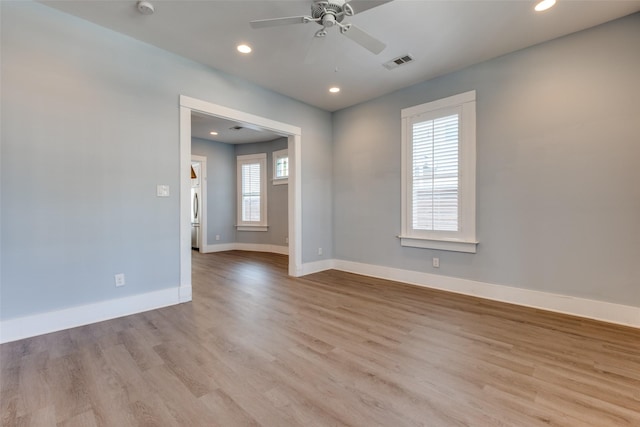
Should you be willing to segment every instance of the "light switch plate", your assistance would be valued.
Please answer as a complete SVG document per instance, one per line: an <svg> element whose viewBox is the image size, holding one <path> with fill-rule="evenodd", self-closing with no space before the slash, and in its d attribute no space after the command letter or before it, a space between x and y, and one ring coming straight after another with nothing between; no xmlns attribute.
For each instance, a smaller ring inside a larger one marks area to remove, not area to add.
<svg viewBox="0 0 640 427"><path fill-rule="evenodd" d="M169 197L170 195L170 190L168 185L157 185L157 197Z"/></svg>

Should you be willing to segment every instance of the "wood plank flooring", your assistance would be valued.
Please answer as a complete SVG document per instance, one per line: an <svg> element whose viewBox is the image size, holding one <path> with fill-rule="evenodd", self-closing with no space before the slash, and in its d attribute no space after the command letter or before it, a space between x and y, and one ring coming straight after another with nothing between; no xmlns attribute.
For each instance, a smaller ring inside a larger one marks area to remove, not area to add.
<svg viewBox="0 0 640 427"><path fill-rule="evenodd" d="M640 426L640 331L633 329L329 270L298 279L286 276L286 256L234 251L205 255L193 252L193 302L6 344L0 346L1 385L0 404L2 426L437 426Z"/></svg>

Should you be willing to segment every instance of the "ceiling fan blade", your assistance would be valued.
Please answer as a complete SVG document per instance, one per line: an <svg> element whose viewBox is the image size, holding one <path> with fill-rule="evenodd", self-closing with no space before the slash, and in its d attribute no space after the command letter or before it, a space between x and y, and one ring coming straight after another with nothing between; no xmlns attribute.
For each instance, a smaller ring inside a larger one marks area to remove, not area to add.
<svg viewBox="0 0 640 427"><path fill-rule="evenodd" d="M391 0L353 0L346 2L353 8L354 14L357 14L381 5L393 1Z"/></svg>
<svg viewBox="0 0 640 427"><path fill-rule="evenodd" d="M304 16L296 16L294 17L287 17L270 19L256 20L250 22L250 26L255 29L278 26L306 23L308 18Z"/></svg>
<svg viewBox="0 0 640 427"><path fill-rule="evenodd" d="M351 24L349 30L341 31L343 35L344 35L368 50L377 55L381 52L386 48L386 44L375 38L358 27L352 24Z"/></svg>

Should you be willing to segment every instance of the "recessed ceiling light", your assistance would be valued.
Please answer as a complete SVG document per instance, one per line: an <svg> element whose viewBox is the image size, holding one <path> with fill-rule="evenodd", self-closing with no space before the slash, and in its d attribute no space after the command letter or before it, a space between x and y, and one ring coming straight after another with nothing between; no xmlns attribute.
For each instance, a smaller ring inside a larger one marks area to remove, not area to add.
<svg viewBox="0 0 640 427"><path fill-rule="evenodd" d="M338 87L331 87L329 90L329 92L334 93L336 93L340 92L340 88Z"/></svg>
<svg viewBox="0 0 640 427"><path fill-rule="evenodd" d="M237 50L241 53L242 53L246 54L251 52L252 51L251 47L245 44L242 44L237 46Z"/></svg>
<svg viewBox="0 0 640 427"><path fill-rule="evenodd" d="M215 131L211 131L210 134L216 136L214 135L218 135L218 132Z"/></svg>
<svg viewBox="0 0 640 427"><path fill-rule="evenodd" d="M556 0L543 0L539 2L538 2L535 7L535 11L541 12L547 10L552 7L556 4Z"/></svg>

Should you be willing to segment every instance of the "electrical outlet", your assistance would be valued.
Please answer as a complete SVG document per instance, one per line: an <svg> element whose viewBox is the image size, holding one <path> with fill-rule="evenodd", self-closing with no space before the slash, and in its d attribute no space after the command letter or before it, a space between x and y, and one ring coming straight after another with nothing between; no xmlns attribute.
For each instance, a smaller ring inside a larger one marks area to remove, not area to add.
<svg viewBox="0 0 640 427"><path fill-rule="evenodd" d="M220 235L216 235L215 238L216 241L219 241L220 239Z"/></svg>
<svg viewBox="0 0 640 427"><path fill-rule="evenodd" d="M433 257L432 262L433 267L435 268L439 268L440 266L439 258L437 257Z"/></svg>
<svg viewBox="0 0 640 427"><path fill-rule="evenodd" d="M323 250L320 246L318 249L318 254L319 256L323 255Z"/></svg>
<svg viewBox="0 0 640 427"><path fill-rule="evenodd" d="M157 197L169 197L170 195L170 189L168 185L157 185Z"/></svg>
<svg viewBox="0 0 640 427"><path fill-rule="evenodd" d="M117 274L113 277L115 277L115 285L116 287L120 287L125 285L125 275L122 273L118 274Z"/></svg>

